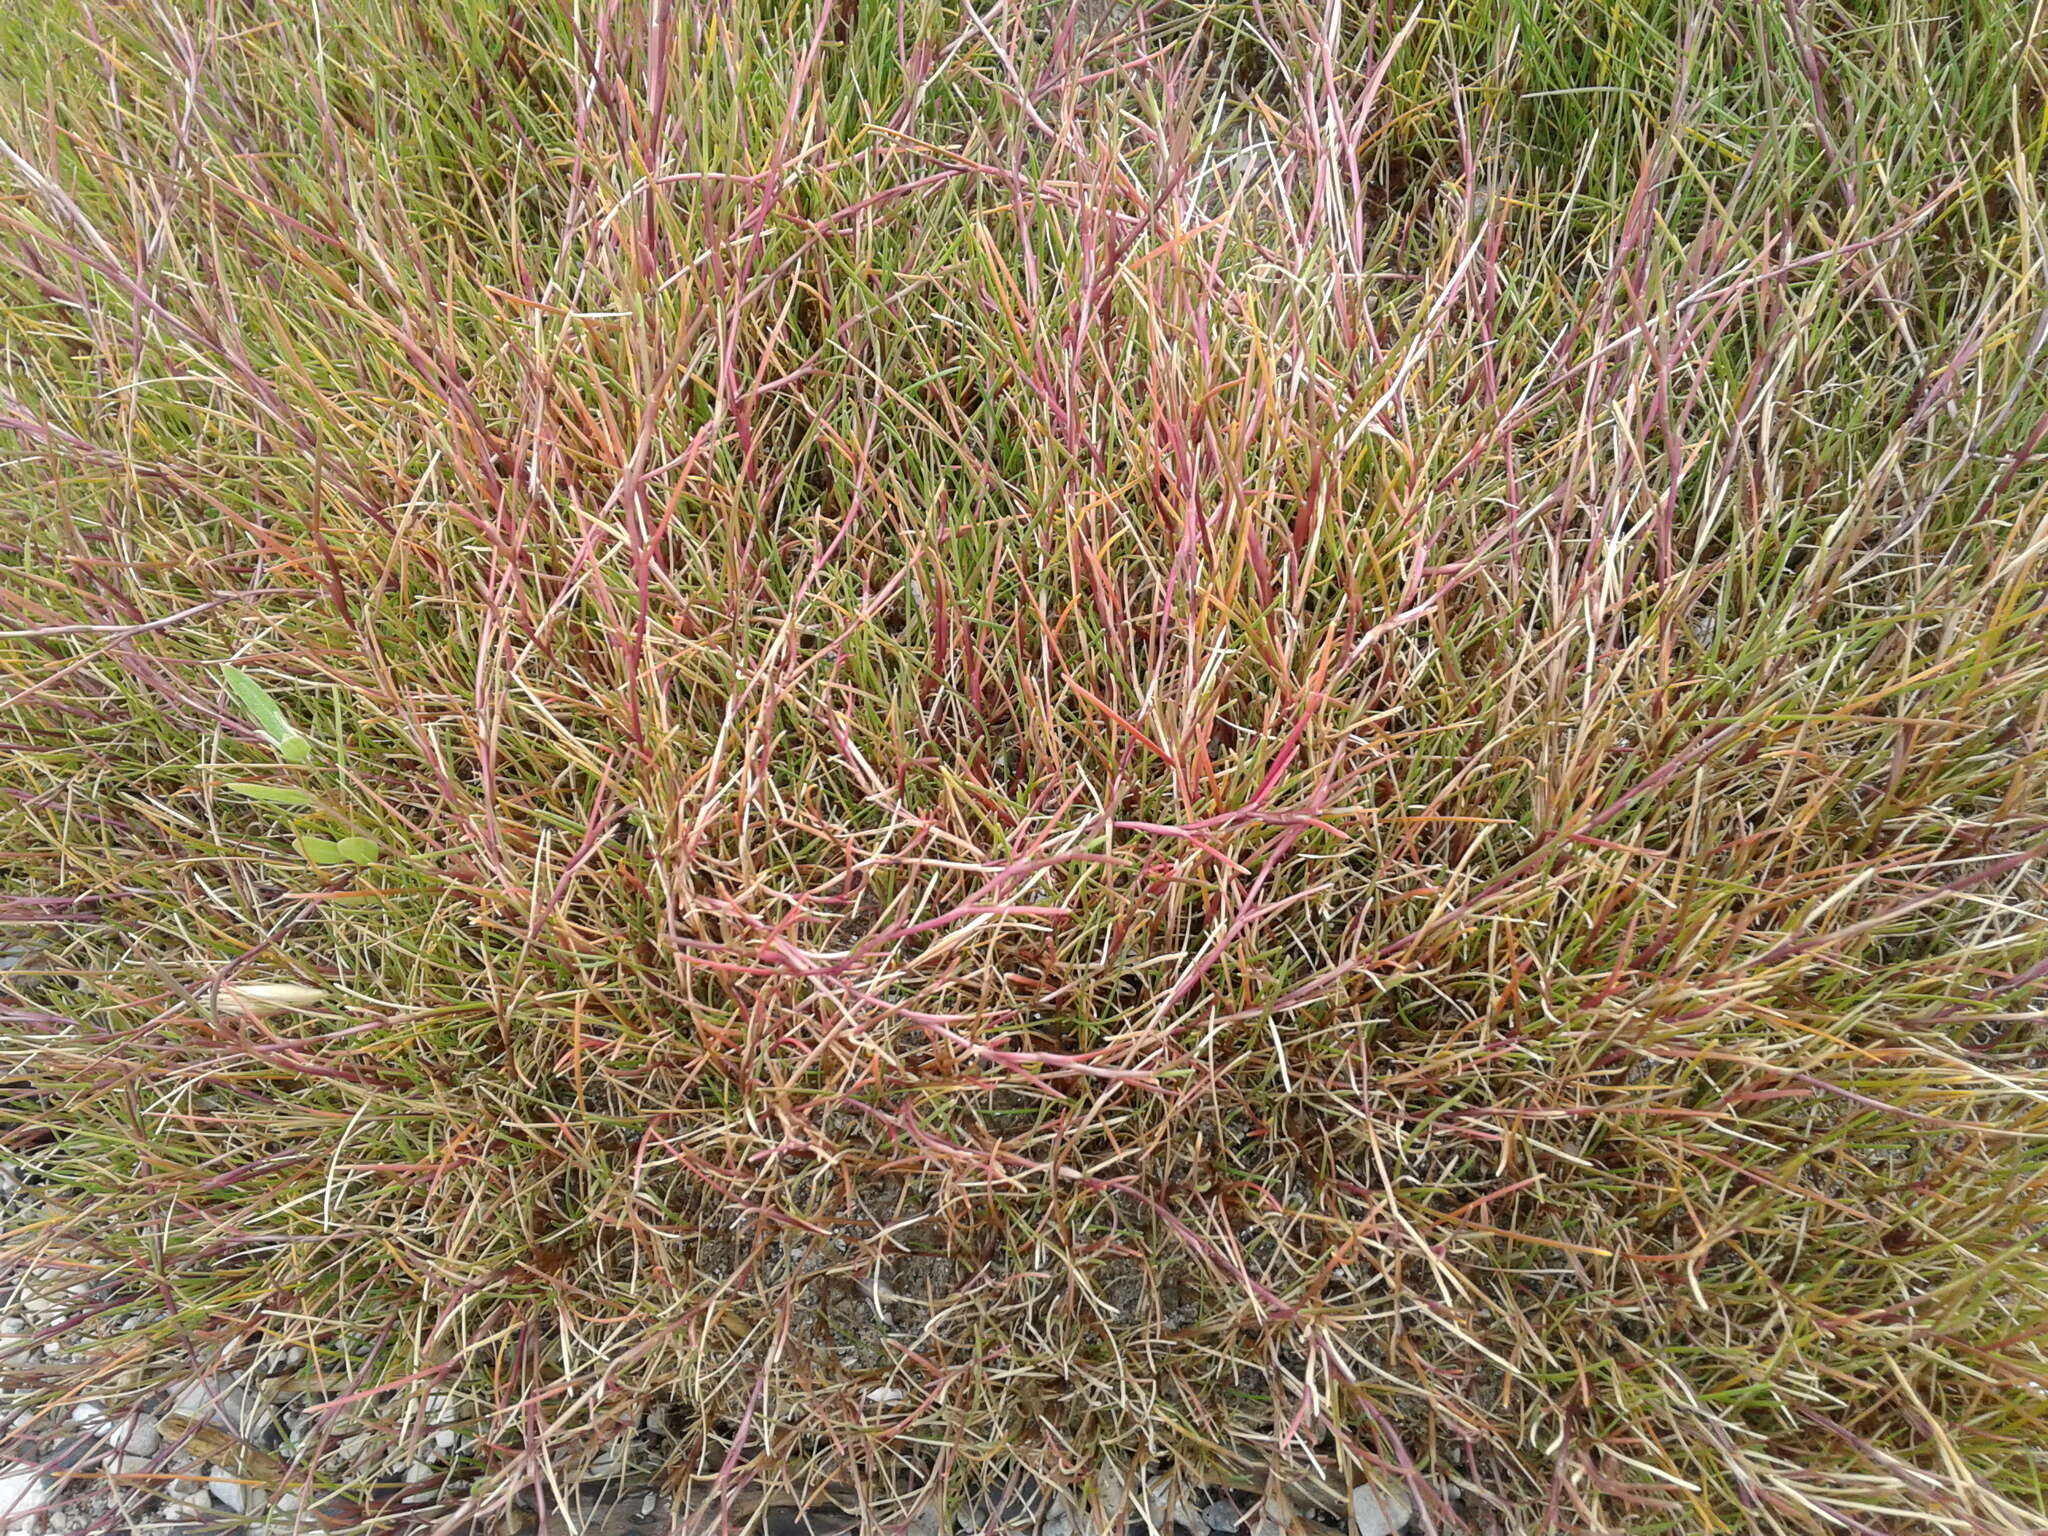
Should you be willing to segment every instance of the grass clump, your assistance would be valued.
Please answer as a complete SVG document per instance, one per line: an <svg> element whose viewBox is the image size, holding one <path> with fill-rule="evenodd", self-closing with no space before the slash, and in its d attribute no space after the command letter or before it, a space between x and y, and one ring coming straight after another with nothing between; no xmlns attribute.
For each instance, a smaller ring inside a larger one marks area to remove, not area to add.
<svg viewBox="0 0 2048 1536"><path fill-rule="evenodd" d="M1007 5L78 4L33 0L0 19L0 565L0 901L13 1283L72 1297L8 1367L27 1434L85 1402L141 1403L206 1369L293 1347L308 1415L278 1457L349 1492L383 1475L365 1443L429 1470L439 1512L581 1477L606 1444L656 1416L669 1477L779 1490L842 1481L869 1503L1013 1473L1099 1494L1134 1464L1324 1490L1399 1480L1440 1531L2030 1532L2046 1507L2048 575L2044 54L2028 7L1882 0L1759 7L1495 0L1433 12L1279 4Z"/></svg>

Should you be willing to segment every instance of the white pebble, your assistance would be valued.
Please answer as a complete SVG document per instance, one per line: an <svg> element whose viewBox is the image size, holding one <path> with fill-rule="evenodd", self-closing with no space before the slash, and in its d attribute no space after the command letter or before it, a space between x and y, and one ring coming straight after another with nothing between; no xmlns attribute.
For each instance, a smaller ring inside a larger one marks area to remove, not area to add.
<svg viewBox="0 0 2048 1536"><path fill-rule="evenodd" d="M10 1536L30 1530L34 1521L51 1503L52 1489L38 1474L24 1470L0 1473L0 1528Z"/></svg>

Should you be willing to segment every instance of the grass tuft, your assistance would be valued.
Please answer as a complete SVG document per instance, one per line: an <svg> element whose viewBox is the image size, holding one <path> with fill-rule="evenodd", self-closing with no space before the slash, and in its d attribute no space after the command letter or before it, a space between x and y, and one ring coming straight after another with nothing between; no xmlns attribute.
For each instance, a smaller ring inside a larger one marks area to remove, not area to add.
<svg viewBox="0 0 2048 1536"><path fill-rule="evenodd" d="M873 1509L1022 1476L1109 1501L1141 1470L1291 1486L1306 1502L1395 1481L1438 1531L2030 1533L2048 1508L2048 499L2048 71L2037 6L1906 0L1483 0L1434 10L1230 0L1049 4L111 4L32 0L0 17L0 1121L12 1201L1 1254L31 1337L2 1361L24 1445L90 1401L114 1413L287 1352L301 1416L273 1457L332 1524L363 1518L398 1467L422 1521L573 1483L645 1424L672 1485L799 1495L831 1485Z"/></svg>

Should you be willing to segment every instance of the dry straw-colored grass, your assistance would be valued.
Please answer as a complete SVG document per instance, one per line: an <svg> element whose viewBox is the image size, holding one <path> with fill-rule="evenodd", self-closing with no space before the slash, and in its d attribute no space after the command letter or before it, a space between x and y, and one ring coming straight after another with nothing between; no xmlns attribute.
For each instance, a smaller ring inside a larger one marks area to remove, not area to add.
<svg viewBox="0 0 2048 1536"><path fill-rule="evenodd" d="M68 1297L8 1365L17 1435L290 1345L322 1407L277 1455L305 1472L370 1443L408 1461L452 1418L467 1438L434 1474L491 1509L664 1409L672 1472L766 1490L841 1479L869 1501L1016 1470L1081 1489L1130 1456L1210 1475L1404 1479L1438 1531L2027 1533L2048 1506L2048 1033L2048 516L2048 229L2040 8L1983 0L1494 0L1430 9L1181 1L1133 7L383 0L22 0L0 20L0 739L0 898L10 1283Z"/></svg>

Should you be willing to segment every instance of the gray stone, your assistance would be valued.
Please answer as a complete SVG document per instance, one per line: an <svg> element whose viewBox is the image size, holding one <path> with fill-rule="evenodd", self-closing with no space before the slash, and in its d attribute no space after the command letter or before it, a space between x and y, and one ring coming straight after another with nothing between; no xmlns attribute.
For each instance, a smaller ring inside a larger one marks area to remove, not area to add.
<svg viewBox="0 0 2048 1536"><path fill-rule="evenodd" d="M213 1465L209 1469L208 1491L219 1504L237 1514L248 1513L257 1501L260 1492L241 1481L231 1469Z"/></svg>
<svg viewBox="0 0 2048 1536"><path fill-rule="evenodd" d="M1361 1485L1353 1490L1351 1501L1353 1536L1397 1536L1406 1529L1415 1512L1406 1494L1392 1487Z"/></svg>
<svg viewBox="0 0 2048 1536"><path fill-rule="evenodd" d="M119 1456L146 1459L154 1455L161 1445L162 1437L156 1417L140 1411L116 1420L107 1420L103 1416L92 1426L104 1437L109 1450Z"/></svg>
<svg viewBox="0 0 2048 1536"><path fill-rule="evenodd" d="M272 1407L262 1397L223 1376L193 1378L177 1386L163 1410L165 1417L212 1425L255 1444L264 1445L274 1426Z"/></svg>
<svg viewBox="0 0 2048 1536"><path fill-rule="evenodd" d="M1293 1502L1285 1492L1275 1487L1269 1492L1256 1511L1251 1524L1251 1536L1291 1536L1297 1525L1297 1517Z"/></svg>

